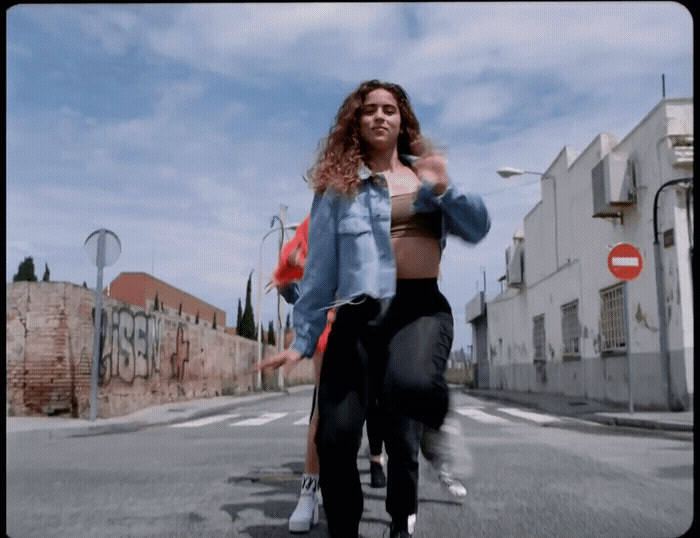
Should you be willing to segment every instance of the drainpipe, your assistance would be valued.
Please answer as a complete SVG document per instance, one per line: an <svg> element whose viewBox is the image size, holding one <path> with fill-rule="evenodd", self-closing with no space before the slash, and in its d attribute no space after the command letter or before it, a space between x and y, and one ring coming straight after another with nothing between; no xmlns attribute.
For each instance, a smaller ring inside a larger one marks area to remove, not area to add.
<svg viewBox="0 0 700 538"><path fill-rule="evenodd" d="M658 199L660 194L663 189L669 186L684 183L690 183L692 186L692 178L682 178L665 182L657 191L654 198L653 213L655 269L657 296L657 303L659 318L660 350L662 368L667 387L667 402L669 410L675 411L682 410L682 405L674 397L672 388L670 366L670 358L668 338L668 326L666 316L666 311L664 303L665 299L665 289L663 275L663 271L662 254L658 236Z"/></svg>

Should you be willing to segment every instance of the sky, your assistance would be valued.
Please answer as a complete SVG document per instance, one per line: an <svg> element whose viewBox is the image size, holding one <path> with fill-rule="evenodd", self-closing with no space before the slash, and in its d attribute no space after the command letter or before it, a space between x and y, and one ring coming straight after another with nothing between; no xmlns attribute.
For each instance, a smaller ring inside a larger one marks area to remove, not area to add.
<svg viewBox="0 0 700 538"><path fill-rule="evenodd" d="M505 250L525 216L540 199L539 177L529 174L505 180L495 172L504 165L543 173L566 145L579 155L599 133L610 132L620 140L662 99L662 74L667 97L693 97L693 18L682 4L673 2L488 3L448 3L116 4L19 4L6 10L6 279L9 283L24 258L32 255L39 280L48 264L51 279L96 287L97 271L83 245L90 234L102 227L114 232L122 243L119 259L103 270L105 286L121 272L146 272L226 311L228 326L235 326L239 299L244 303L251 270L255 313L259 273L264 286L276 264L279 232L264 237L285 204L287 224L299 223L309 212L313 194L303 179L344 98L364 80L377 78L401 84L409 95L423 132L447 148L448 172L457 188L482 195L491 216L492 230L475 246L450 237L442 258L440 288L452 306L455 322L454 350L471 345L471 326L465 322L465 305L485 286L487 300L500 293L499 277L505 274ZM272 292L262 298L263 327L276 317L277 299Z"/></svg>

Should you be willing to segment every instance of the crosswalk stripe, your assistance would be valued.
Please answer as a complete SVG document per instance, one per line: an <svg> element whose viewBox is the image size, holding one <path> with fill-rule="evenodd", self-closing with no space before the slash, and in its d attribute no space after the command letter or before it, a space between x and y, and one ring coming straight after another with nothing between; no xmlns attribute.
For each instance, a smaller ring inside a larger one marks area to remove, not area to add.
<svg viewBox="0 0 700 538"><path fill-rule="evenodd" d="M229 414L227 415L221 415L213 416L181 423L171 425L171 427L181 428L190 427L198 427L221 421L238 417L241 415L239 414Z"/></svg>
<svg viewBox="0 0 700 538"><path fill-rule="evenodd" d="M309 425L310 421L310 415L308 415L306 416L301 418L293 423L295 425Z"/></svg>
<svg viewBox="0 0 700 538"><path fill-rule="evenodd" d="M460 414L481 422L485 423L489 423L500 424L509 423L510 421L502 417L497 416L486 413L478 409L470 407L465 408L458 408L454 410Z"/></svg>
<svg viewBox="0 0 700 538"><path fill-rule="evenodd" d="M256 426L265 424L283 417L287 415L287 412L282 412L278 413L263 413L261 416L247 419L238 422L230 423L230 426Z"/></svg>
<svg viewBox="0 0 700 538"><path fill-rule="evenodd" d="M559 422L560 420L556 417L551 416L532 412L524 411L519 409L513 408L499 408L498 410L502 412L536 422L540 423Z"/></svg>

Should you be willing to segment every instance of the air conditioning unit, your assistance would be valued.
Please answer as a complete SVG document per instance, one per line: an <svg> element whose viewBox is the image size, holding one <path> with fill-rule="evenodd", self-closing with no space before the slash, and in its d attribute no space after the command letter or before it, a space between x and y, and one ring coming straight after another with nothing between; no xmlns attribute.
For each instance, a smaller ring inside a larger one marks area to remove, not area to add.
<svg viewBox="0 0 700 538"><path fill-rule="evenodd" d="M513 287L520 288L524 283L524 256L523 241L517 241L506 249L506 282L509 287Z"/></svg>
<svg viewBox="0 0 700 538"><path fill-rule="evenodd" d="M694 139L693 135L671 135L671 165L675 168L688 169L692 169L694 165Z"/></svg>
<svg viewBox="0 0 700 538"><path fill-rule="evenodd" d="M593 217L604 217L619 216L623 210L635 204L636 200L634 185L634 165L628 158L627 153L608 153L592 170L593 212Z"/></svg>

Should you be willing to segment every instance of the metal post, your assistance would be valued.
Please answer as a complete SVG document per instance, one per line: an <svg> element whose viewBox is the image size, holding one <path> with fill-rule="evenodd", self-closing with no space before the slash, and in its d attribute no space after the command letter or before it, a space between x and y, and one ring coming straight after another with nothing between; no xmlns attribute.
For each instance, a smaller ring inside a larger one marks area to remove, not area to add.
<svg viewBox="0 0 700 538"><path fill-rule="evenodd" d="M634 411L633 382L632 373L633 371L631 361L630 330L629 332L628 307L627 283L623 282L623 312L624 322L625 340L627 356L628 376L628 399L629 413L633 415Z"/></svg>
<svg viewBox="0 0 700 538"><path fill-rule="evenodd" d="M284 306L282 300L279 290L277 290L277 313L278 317L277 322L277 351L282 352L281 319ZM280 204L280 225L279 248L279 252L281 253L284 243L285 230L286 212L287 206L283 204ZM279 368L278 373L278 385L280 390L284 390L284 368Z"/></svg>
<svg viewBox="0 0 700 538"><path fill-rule="evenodd" d="M665 295L665 288L663 278L663 266L661 258L662 254L659 242L656 239L654 243L655 270L657 299L657 308L659 320L660 358L663 378L666 385L666 392L667 404L670 410L672 407L672 392L670 370L670 362L668 340L668 331L664 301Z"/></svg>
<svg viewBox="0 0 700 538"><path fill-rule="evenodd" d="M98 404L97 402L98 390L100 355L100 344L102 324L102 298L103 276L103 270L105 262L105 228L99 231L97 251L97 282L95 294L95 311L92 360L90 403L90 418L92 421L96 420L98 412Z"/></svg>
<svg viewBox="0 0 700 538"><path fill-rule="evenodd" d="M256 309L258 314L257 335L257 362L258 368L257 368L255 385L258 390L262 390L262 372L260 368L262 357L262 348L261 311L262 289L261 273L262 259L262 246L264 239L267 235L266 234L261 242L259 253L258 278Z"/></svg>

